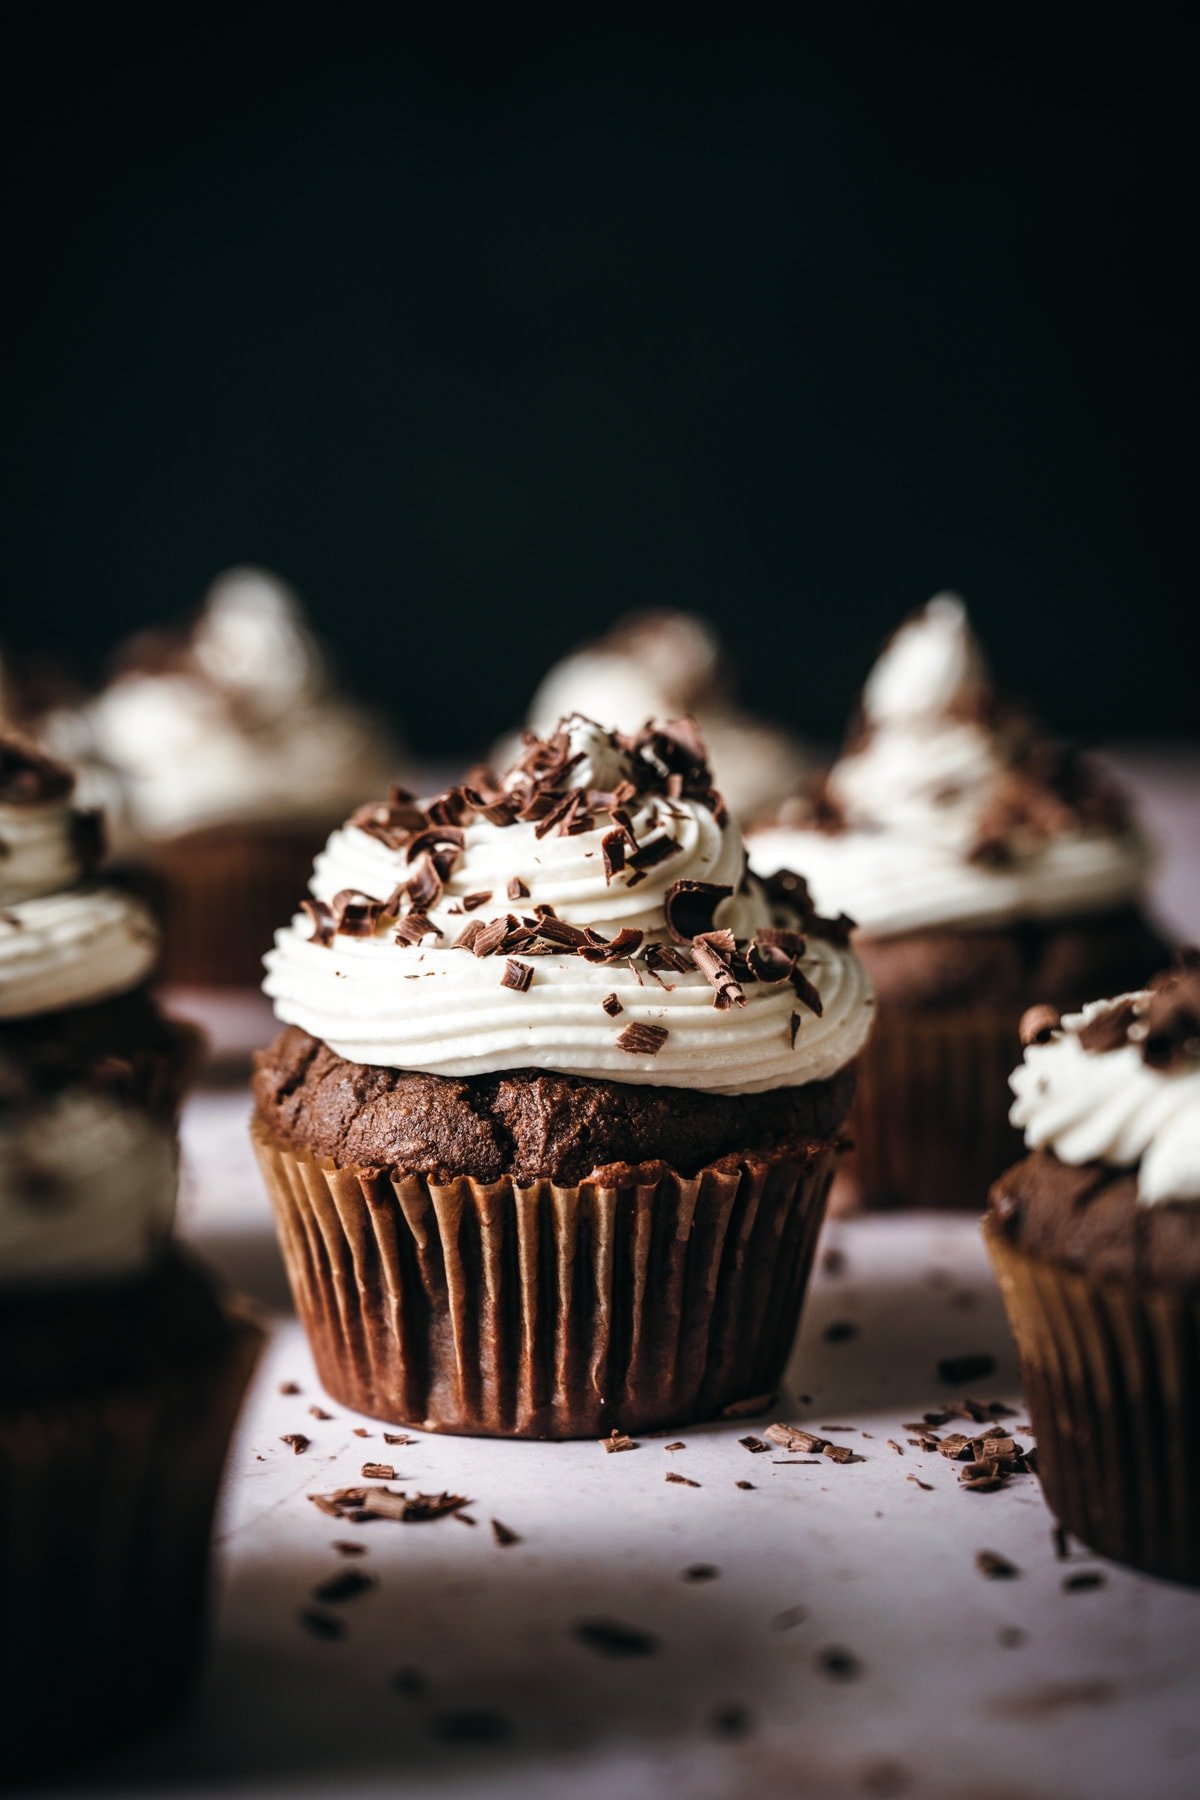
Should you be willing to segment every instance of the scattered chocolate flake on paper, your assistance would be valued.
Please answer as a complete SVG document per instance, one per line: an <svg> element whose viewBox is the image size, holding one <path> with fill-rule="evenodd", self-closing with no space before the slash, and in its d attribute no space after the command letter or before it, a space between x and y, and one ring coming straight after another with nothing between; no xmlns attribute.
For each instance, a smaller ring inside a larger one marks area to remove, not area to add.
<svg viewBox="0 0 1200 1800"><path fill-rule="evenodd" d="M632 1438L614 1428L607 1438L599 1440L601 1447L609 1454L635 1449L639 1446Z"/></svg>
<svg viewBox="0 0 1200 1800"><path fill-rule="evenodd" d="M617 1048L632 1055L656 1056L668 1038L668 1028L639 1022L632 1022L625 1027L616 1040Z"/></svg>
<svg viewBox="0 0 1200 1800"><path fill-rule="evenodd" d="M665 1476L665 1481L672 1484L683 1485L693 1488L698 1488L702 1485L697 1481L674 1471L668 1471Z"/></svg>
<svg viewBox="0 0 1200 1800"><path fill-rule="evenodd" d="M574 1634L586 1646L600 1654L615 1658L629 1658L646 1656L657 1653L660 1648L659 1640L651 1634L636 1627L605 1619L583 1620L574 1627Z"/></svg>
<svg viewBox="0 0 1200 1800"><path fill-rule="evenodd" d="M806 1454L821 1453L826 1449L826 1440L818 1435L782 1422L777 1422L766 1428L764 1435L767 1441L788 1450Z"/></svg>
<svg viewBox="0 0 1200 1800"><path fill-rule="evenodd" d="M768 1452L770 1447L763 1439L750 1435L739 1439L739 1444L752 1454L760 1454Z"/></svg>
<svg viewBox="0 0 1200 1800"><path fill-rule="evenodd" d="M309 1406L308 1411L310 1416L319 1421L329 1421L334 1416L318 1405L314 1404Z"/></svg>
<svg viewBox="0 0 1200 1800"><path fill-rule="evenodd" d="M686 1449L686 1443L683 1441L676 1441L664 1446L666 1452L671 1453Z"/></svg>
<svg viewBox="0 0 1200 1800"><path fill-rule="evenodd" d="M365 1439L370 1437L371 1433L365 1428L360 1426L352 1428L354 1435Z"/></svg>
<svg viewBox="0 0 1200 1800"><path fill-rule="evenodd" d="M330 1641L342 1638L345 1633L344 1621L335 1615L319 1611L311 1607L300 1610L299 1617L300 1623L313 1635L324 1640Z"/></svg>
<svg viewBox="0 0 1200 1800"><path fill-rule="evenodd" d="M747 1480L736 1480L735 1485L738 1489L752 1491L755 1489L755 1484Z"/></svg>
<svg viewBox="0 0 1200 1800"><path fill-rule="evenodd" d="M959 1386L977 1379L983 1379L993 1374L996 1366L994 1356L985 1352L979 1352L941 1359L936 1367L940 1381L949 1386Z"/></svg>
<svg viewBox="0 0 1200 1800"><path fill-rule="evenodd" d="M520 1535L493 1517L490 1522L494 1538L497 1544L502 1547L510 1547L518 1544L523 1541Z"/></svg>
<svg viewBox="0 0 1200 1800"><path fill-rule="evenodd" d="M394 1465L378 1462L366 1462L361 1467L360 1474L363 1479L390 1481L397 1479Z"/></svg>
<svg viewBox="0 0 1200 1800"><path fill-rule="evenodd" d="M1105 1585L1106 1577L1104 1573L1098 1570L1080 1570L1063 1577L1061 1585L1063 1593L1081 1592L1093 1590Z"/></svg>
<svg viewBox="0 0 1200 1800"><path fill-rule="evenodd" d="M312 1591L312 1599L323 1605L343 1604L375 1588L378 1584L376 1578L357 1569L345 1569L318 1584Z"/></svg>
<svg viewBox="0 0 1200 1800"><path fill-rule="evenodd" d="M1008 1579L1017 1577L1021 1571L1014 1564L1002 1555L990 1550L982 1549L976 1552L975 1563L979 1573L990 1579Z"/></svg>
<svg viewBox="0 0 1200 1800"><path fill-rule="evenodd" d="M853 1451L850 1447L826 1442L822 1449L822 1455L840 1465L865 1461L862 1455Z"/></svg>
<svg viewBox="0 0 1200 1800"><path fill-rule="evenodd" d="M369 1488L358 1486L338 1489L326 1494L308 1494L309 1501L331 1516L362 1522L378 1519L388 1519L400 1522L422 1522L457 1512L472 1502L465 1497L444 1492L437 1495L415 1494L411 1495L386 1488Z"/></svg>
<svg viewBox="0 0 1200 1800"><path fill-rule="evenodd" d="M932 1484L926 1482L920 1479L916 1474L909 1472L906 1476L906 1480L924 1491L933 1491Z"/></svg>
<svg viewBox="0 0 1200 1800"><path fill-rule="evenodd" d="M302 1433L289 1433L281 1436L280 1441L291 1448L295 1455L300 1455L309 1448L311 1440Z"/></svg>
<svg viewBox="0 0 1200 1800"><path fill-rule="evenodd" d="M464 1512L459 1511L454 1514L455 1521L469 1528L476 1528L478 1523L475 1517Z"/></svg>
<svg viewBox="0 0 1200 1800"><path fill-rule="evenodd" d="M816 1652L814 1660L819 1671L831 1679L842 1681L846 1681L856 1678L861 1672L861 1665L853 1653L843 1647L834 1645L824 1647Z"/></svg>
<svg viewBox="0 0 1200 1800"><path fill-rule="evenodd" d="M390 1433L385 1430L382 1434L385 1443L390 1446L409 1446L417 1443L419 1439L403 1433Z"/></svg>
<svg viewBox="0 0 1200 1800"><path fill-rule="evenodd" d="M887 1446L893 1450L897 1454L903 1456L905 1453L904 1448L895 1440L890 1438L886 1440Z"/></svg>
<svg viewBox="0 0 1200 1800"><path fill-rule="evenodd" d="M303 1391L295 1381L282 1381L278 1386L278 1394L285 1396L293 1396L298 1395Z"/></svg>

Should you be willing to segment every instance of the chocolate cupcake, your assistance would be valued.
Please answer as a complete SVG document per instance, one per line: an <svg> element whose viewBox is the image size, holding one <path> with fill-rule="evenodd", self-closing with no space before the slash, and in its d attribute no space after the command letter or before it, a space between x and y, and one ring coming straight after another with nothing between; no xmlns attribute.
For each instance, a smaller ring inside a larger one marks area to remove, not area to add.
<svg viewBox="0 0 1200 1800"><path fill-rule="evenodd" d="M984 1232L1018 1346L1046 1500L1064 1525L1097 1551L1150 1572L1200 1584L1200 1047L1200 956L1193 952L1175 972L1156 978L1148 988L1062 1018L1050 1007L1035 1008L1023 1023L1025 1059L1012 1077L1014 1123L1023 1129L1030 1154L1001 1177L991 1191Z"/></svg>
<svg viewBox="0 0 1200 1800"><path fill-rule="evenodd" d="M185 984L258 983L263 945L305 881L320 843L358 797L396 778L397 752L387 732L370 714L340 696L291 591L266 573L234 569L214 583L197 618L186 628L145 634L122 652L115 677L88 710L46 720L46 732L116 783L123 803L116 844L122 855L149 868L160 890L166 921L163 978Z"/></svg>
<svg viewBox="0 0 1200 1800"><path fill-rule="evenodd" d="M554 1438L677 1425L770 1392L791 1346L852 1090L852 1065L872 1021L871 991L839 922L818 918L796 876L768 886L747 875L740 833L727 817L691 725L662 726L625 739L575 716L546 740L533 740L503 778L482 777L418 805L404 793L358 812L318 858L310 898L268 955L266 989L287 1029L257 1061L254 1133L292 1285L323 1383L333 1396L365 1413L434 1430Z"/></svg>
<svg viewBox="0 0 1200 1800"><path fill-rule="evenodd" d="M1079 755L1044 739L1026 713L996 697L960 600L939 595L897 631L872 669L847 746L814 800L797 800L748 839L753 867L766 875L781 864L803 868L820 907L848 912L859 923L855 943L879 995L878 1027L862 1063L851 1131L857 1147L846 1168L845 1199L869 1205L969 1206L1020 1149L1004 1107L1005 1078L1018 1053L1017 1025L1023 1009L1041 999L1067 1009L1095 994L1138 987L1171 953L1141 908L1150 862L1149 848L1108 776Z"/></svg>
<svg viewBox="0 0 1200 1800"><path fill-rule="evenodd" d="M73 807L71 773L17 739L0 736L0 1758L6 1771L26 1770L116 1737L158 1714L177 1697L198 1645L212 1508L229 1433L257 1347L257 1330L221 1308L206 1277L170 1246L177 1175L176 1114L195 1046L191 1033L163 1019L146 993L157 951L157 931L139 901L88 878L101 841L96 816Z"/></svg>
<svg viewBox="0 0 1200 1800"><path fill-rule="evenodd" d="M681 611L650 610L623 617L600 638L571 652L545 675L529 707L526 725L536 733L550 733L562 717L575 713L604 720L615 728L636 733L651 718L693 717L702 735L713 766L720 771L722 792L734 815L742 820L756 816L782 802L813 769L808 749L786 728L749 712L739 698L728 654L713 628L698 617ZM514 741L507 749L514 755L520 746Z"/></svg>

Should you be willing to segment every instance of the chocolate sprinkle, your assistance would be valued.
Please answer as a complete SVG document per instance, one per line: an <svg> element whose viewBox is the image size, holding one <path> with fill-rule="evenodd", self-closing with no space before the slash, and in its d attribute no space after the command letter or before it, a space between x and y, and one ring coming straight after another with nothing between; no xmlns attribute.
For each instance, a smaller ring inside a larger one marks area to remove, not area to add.
<svg viewBox="0 0 1200 1800"><path fill-rule="evenodd" d="M637 1022L633 1022L626 1026L616 1040L618 1048L632 1055L656 1056L669 1036L668 1028Z"/></svg>

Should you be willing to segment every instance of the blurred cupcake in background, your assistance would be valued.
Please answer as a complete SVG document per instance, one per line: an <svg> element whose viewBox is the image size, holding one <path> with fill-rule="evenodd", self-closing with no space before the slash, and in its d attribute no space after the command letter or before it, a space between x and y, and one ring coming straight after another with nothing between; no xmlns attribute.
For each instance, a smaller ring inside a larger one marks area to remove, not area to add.
<svg viewBox="0 0 1200 1800"><path fill-rule="evenodd" d="M898 629L871 670L847 746L813 799L793 799L748 840L753 867L765 876L782 866L802 868L821 909L847 912L859 925L855 942L879 994L879 1024L862 1063L851 1130L856 1142L850 1196L870 1205L972 1206L1020 1145L1007 1120L1004 1079L1015 1058L1019 1015L1037 999L1068 1009L1096 993L1138 987L1171 953L1142 910L1151 854L1119 791L1101 768L1042 736L1026 712L996 696L961 600L940 594Z"/></svg>
<svg viewBox="0 0 1200 1800"><path fill-rule="evenodd" d="M1193 951L1142 991L1096 1002L1065 1018L1049 1005L1033 1008L1023 1021L1024 1059L1012 1077L1013 1120L1024 1132L1028 1154L992 1186L984 1234L1020 1353L1023 1386L1037 1438L1039 1472L1048 1502L1062 1524L1097 1551L1160 1575L1200 1584L1197 1494L1200 1489L1200 955Z"/></svg>
<svg viewBox="0 0 1200 1800"><path fill-rule="evenodd" d="M291 589L263 571L238 568L218 579L190 627L144 633L123 649L110 684L86 711L48 721L47 735L116 777L122 799L120 847L150 868L163 888L166 928L163 975L183 983L257 983L274 924L306 877L315 848L358 795L386 788L397 774L398 749L380 720L340 695Z"/></svg>
<svg viewBox="0 0 1200 1800"><path fill-rule="evenodd" d="M202 1614L211 1517L230 1430L257 1350L257 1329L221 1307L206 1277L170 1246L177 1180L177 1111L197 1047L192 1032L163 1018L148 995L158 951L158 930L138 899L93 877L102 842L97 815L76 807L71 773L17 737L0 735L0 1759L9 1774L96 1745L156 1715L176 1697L195 1657Z"/></svg>
<svg viewBox="0 0 1200 1800"><path fill-rule="evenodd" d="M537 735L549 734L561 718L577 713L633 734L653 718L694 717L721 780L724 799L737 817L745 821L779 804L811 770L811 758L801 742L783 727L754 716L740 705L729 661L715 631L702 620L685 612L662 610L631 614L594 642L572 652L545 676L530 705L526 725ZM498 749L496 761L503 767L520 749L515 738Z"/></svg>

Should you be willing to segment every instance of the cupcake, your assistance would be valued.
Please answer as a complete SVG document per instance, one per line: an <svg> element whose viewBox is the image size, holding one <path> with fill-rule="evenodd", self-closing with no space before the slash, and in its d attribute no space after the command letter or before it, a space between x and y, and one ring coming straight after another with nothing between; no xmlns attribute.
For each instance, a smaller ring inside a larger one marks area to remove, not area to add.
<svg viewBox="0 0 1200 1800"><path fill-rule="evenodd" d="M551 733L559 719L575 713L604 720L622 731L635 733L650 719L690 716L696 721L721 780L725 800L738 819L751 818L779 804L811 770L811 759L801 743L783 727L751 715L739 703L727 656L714 630L701 619L683 612L665 610L636 613L620 621L598 640L571 653L545 676L528 710L527 725L536 733Z"/></svg>
<svg viewBox="0 0 1200 1800"><path fill-rule="evenodd" d="M328 832L362 793L387 784L396 773L396 750L384 728L368 714L339 695L290 589L264 573L242 568L219 578L190 628L143 635L126 648L115 677L86 712L61 714L46 722L47 741L116 776L122 799L117 848L148 867L161 887L166 922L164 978L185 983L258 983L263 946L310 871L313 855Z"/></svg>
<svg viewBox="0 0 1200 1800"><path fill-rule="evenodd" d="M211 1517L228 1436L257 1349L257 1331L221 1308L206 1277L170 1245L177 1176L176 1110L195 1049L192 1034L162 1018L148 996L158 934L139 901L90 877L101 844L96 816L73 806L71 773L18 738L0 736L0 1760L10 1773L94 1747L157 1715L176 1698L193 1661L199 1637Z"/></svg>
<svg viewBox="0 0 1200 1800"><path fill-rule="evenodd" d="M886 645L863 690L859 721L814 801L796 801L749 838L752 865L766 875L782 864L804 869L819 907L849 913L859 924L855 943L879 995L879 1024L860 1069L846 1197L870 1205L969 1206L1020 1149L1004 1106L1005 1078L1019 1050L1017 1027L1023 1009L1042 998L1063 1010L1093 995L1139 986L1171 953L1141 910L1150 861L1147 845L1110 778L1084 758L1042 737L1026 713L996 697L960 600L942 594L906 622Z"/></svg>
<svg viewBox="0 0 1200 1800"><path fill-rule="evenodd" d="M770 1394L793 1339L873 999L842 922L819 918L795 875L768 885L746 874L744 851L688 721L621 737L574 716L545 740L532 739L504 777L417 803L403 792L358 811L318 857L310 897L268 954L265 988L286 1028L256 1063L254 1135L298 1309L326 1390L356 1411L432 1430L551 1439L679 1425Z"/></svg>
<svg viewBox="0 0 1200 1800"><path fill-rule="evenodd" d="M1047 1500L1063 1525L1097 1551L1149 1572L1200 1584L1200 1170L1200 953L1191 952L1174 972L1155 978L1147 988L1061 1018L1051 1007L1037 1007L1023 1020L1024 1060L1012 1077L1012 1117L1031 1152L992 1186L984 1233L1020 1352L1023 1384L1038 1442L1038 1466Z"/></svg>

